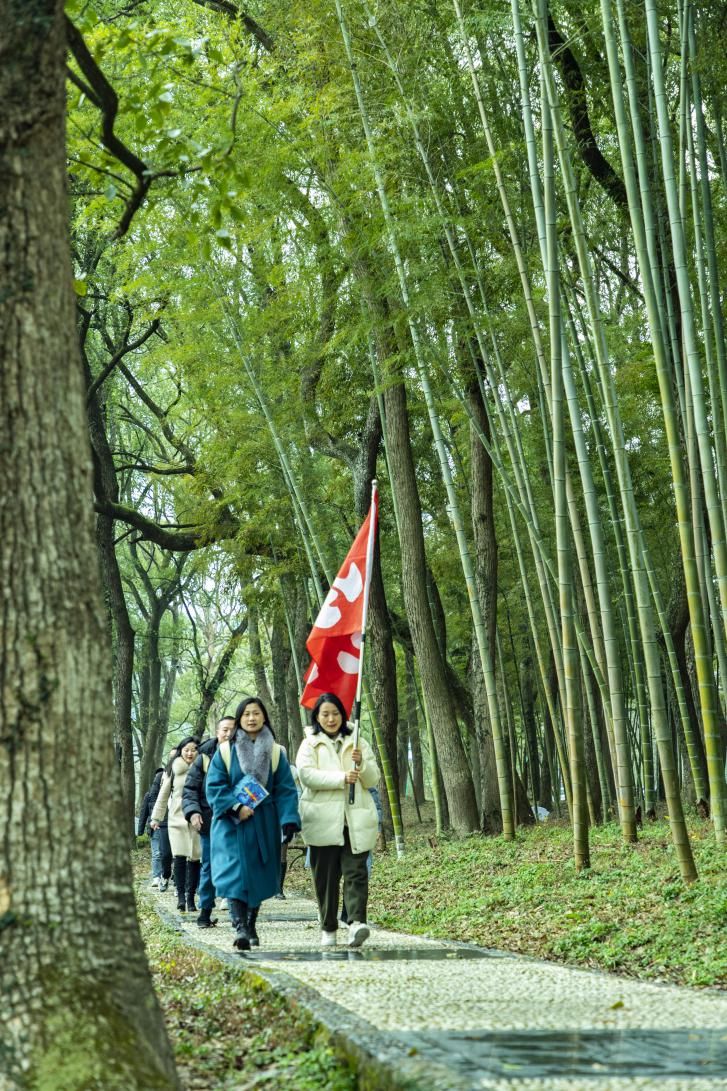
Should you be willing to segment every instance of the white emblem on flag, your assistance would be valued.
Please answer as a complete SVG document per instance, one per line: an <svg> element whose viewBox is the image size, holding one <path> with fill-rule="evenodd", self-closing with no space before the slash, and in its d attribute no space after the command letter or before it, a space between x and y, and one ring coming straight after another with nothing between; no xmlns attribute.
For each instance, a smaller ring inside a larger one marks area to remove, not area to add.
<svg viewBox="0 0 727 1091"><path fill-rule="evenodd" d="M343 672L349 674L357 674L359 665L359 657L344 651L339 651L337 658L337 663Z"/></svg>
<svg viewBox="0 0 727 1091"><path fill-rule="evenodd" d="M357 599L363 590L363 581L360 570L355 562L352 562L348 573L346 577L337 576L333 583L333 587L339 588L344 594L348 602L351 603Z"/></svg>
<svg viewBox="0 0 727 1091"><path fill-rule="evenodd" d="M329 629L333 627L340 621L342 614L340 608L335 603L341 590L348 602L352 603L359 597L363 590L363 581L358 566L352 561L348 574L345 578L339 576L335 579L316 620L315 627L322 629Z"/></svg>

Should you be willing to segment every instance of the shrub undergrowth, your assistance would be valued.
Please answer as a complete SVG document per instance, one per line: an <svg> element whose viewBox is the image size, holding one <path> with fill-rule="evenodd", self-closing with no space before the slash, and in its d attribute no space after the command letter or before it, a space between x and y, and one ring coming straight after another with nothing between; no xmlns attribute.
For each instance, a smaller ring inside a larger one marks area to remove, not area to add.
<svg viewBox="0 0 727 1091"><path fill-rule="evenodd" d="M696 986L727 986L727 860L708 825L695 819L689 832L699 874L698 881L687 887L681 880L666 820L647 825L636 845L624 845L617 823L591 829L591 869L575 874L570 829L549 823L518 831L515 841L477 835L462 839L435 837L424 827L408 824L406 856L397 861L393 848L376 858L372 876L370 904L373 919L386 927L462 941L634 976Z"/></svg>

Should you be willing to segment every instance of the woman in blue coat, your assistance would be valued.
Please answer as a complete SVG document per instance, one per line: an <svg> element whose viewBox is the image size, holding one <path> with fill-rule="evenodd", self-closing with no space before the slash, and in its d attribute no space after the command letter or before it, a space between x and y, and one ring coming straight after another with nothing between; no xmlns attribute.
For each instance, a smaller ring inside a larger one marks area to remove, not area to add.
<svg viewBox="0 0 727 1091"><path fill-rule="evenodd" d="M281 831L285 842L289 841L300 828L297 793L285 751L275 741L265 706L258 697L242 700L235 713L235 731L230 741L219 746L210 763L206 783L207 799L213 813L211 832L211 862L212 878L218 896L226 898L235 930L234 946L243 951L257 944L256 921L261 902L278 893L280 877ZM235 790L245 773L251 775L269 794L253 808L242 803Z"/></svg>

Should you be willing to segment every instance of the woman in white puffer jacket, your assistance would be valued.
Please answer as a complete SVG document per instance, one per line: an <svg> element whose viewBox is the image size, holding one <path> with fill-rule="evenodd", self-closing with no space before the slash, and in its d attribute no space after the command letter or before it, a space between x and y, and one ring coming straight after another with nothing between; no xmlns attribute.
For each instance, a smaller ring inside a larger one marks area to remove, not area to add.
<svg viewBox="0 0 727 1091"><path fill-rule="evenodd" d="M375 844L378 832L378 817L374 801L368 789L377 786L379 771L371 746L362 737L356 750L353 746L353 733L346 721L345 709L336 694L322 694L312 711L312 723L299 749L295 762L303 791L299 803L303 839L310 849L310 862L322 925L321 946L334 946L337 938L340 883L343 875L343 894L349 921L348 946L359 947L368 936L367 917L368 887L367 856ZM352 783L355 787L354 802L349 803L349 791Z"/></svg>

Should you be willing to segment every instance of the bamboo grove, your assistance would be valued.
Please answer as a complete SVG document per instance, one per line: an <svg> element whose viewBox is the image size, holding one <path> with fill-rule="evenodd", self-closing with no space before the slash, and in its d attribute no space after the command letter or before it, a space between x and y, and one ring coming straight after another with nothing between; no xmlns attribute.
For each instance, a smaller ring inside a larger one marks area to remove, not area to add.
<svg viewBox="0 0 727 1091"><path fill-rule="evenodd" d="M589 866L589 825L615 818L626 842L636 841L639 819L668 816L676 857L685 882L695 877L684 810L696 806L724 844L727 748L727 362L723 308L726 158L724 104L727 19L719 7L684 0L316 0L242 7L226 0L72 1L69 57L69 170L81 333L95 464L99 546L117 652L116 727L130 800L161 755L160 676L150 690L146 654L132 629L142 632L167 593L189 635L214 587L230 587L224 649L226 671L238 644L248 648L249 683L270 699L284 740L294 747L302 731L296 695L305 668L304 638L379 476L382 492L381 542L372 586L367 707L386 775L389 820L403 845L399 799L407 780L434 798L439 825L512 837L539 807L568 816L577 870ZM213 706L216 686L198 669L200 727ZM144 700L120 699L138 687L146 663Z"/></svg>

